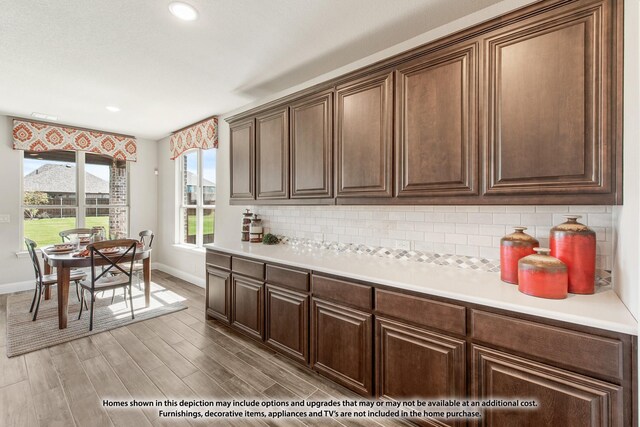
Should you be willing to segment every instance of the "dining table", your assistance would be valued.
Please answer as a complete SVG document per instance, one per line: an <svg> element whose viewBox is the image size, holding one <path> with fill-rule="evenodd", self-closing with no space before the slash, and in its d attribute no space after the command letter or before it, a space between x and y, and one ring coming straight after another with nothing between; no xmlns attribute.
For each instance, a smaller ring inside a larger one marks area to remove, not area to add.
<svg viewBox="0 0 640 427"><path fill-rule="evenodd" d="M68 312L68 306L70 279L70 273L73 268L84 268L91 267L91 256L74 256L77 252L72 251L64 253L55 253L52 246L47 248L42 249L43 258L45 262L44 266L45 274L51 274L54 267L56 269L57 279L58 319L59 329L63 329L67 328ZM142 260L143 265L145 306L148 307L150 303L151 272L150 264L151 248L137 249L134 258L137 261ZM106 260L95 257L95 266L110 264ZM45 300L51 299L50 287L46 287L45 296ZM123 263L131 261L131 255L126 255L119 262ZM116 253L111 256L118 258L121 254Z"/></svg>

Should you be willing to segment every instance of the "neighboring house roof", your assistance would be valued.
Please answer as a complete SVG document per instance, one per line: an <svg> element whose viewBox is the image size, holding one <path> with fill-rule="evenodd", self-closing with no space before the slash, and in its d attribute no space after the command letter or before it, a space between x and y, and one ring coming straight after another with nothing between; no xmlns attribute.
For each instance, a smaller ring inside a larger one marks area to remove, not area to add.
<svg viewBox="0 0 640 427"><path fill-rule="evenodd" d="M191 172L187 171L187 185L197 185L197 175ZM216 185L215 183L203 178L203 185L206 186L214 187L214 189Z"/></svg>
<svg viewBox="0 0 640 427"><path fill-rule="evenodd" d="M56 164L45 164L24 177L24 191L32 191L62 193L76 193L76 167ZM85 191L92 194L99 193L109 194L109 182L89 173L86 173L85 182Z"/></svg>

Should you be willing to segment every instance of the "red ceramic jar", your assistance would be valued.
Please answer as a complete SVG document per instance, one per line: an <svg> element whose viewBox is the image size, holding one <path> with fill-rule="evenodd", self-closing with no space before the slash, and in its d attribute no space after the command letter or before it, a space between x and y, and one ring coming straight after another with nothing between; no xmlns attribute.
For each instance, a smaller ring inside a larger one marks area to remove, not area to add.
<svg viewBox="0 0 640 427"><path fill-rule="evenodd" d="M515 232L503 237L500 242L500 260L501 280L513 284L518 284L518 261L524 257L535 253L533 249L539 246L538 240L525 233L526 227L514 227Z"/></svg>
<svg viewBox="0 0 640 427"><path fill-rule="evenodd" d="M559 259L567 265L568 270L569 292L577 294L593 294L595 289L596 236L595 232L577 221L580 215L566 215L567 221L551 229L550 236L550 243L551 255Z"/></svg>
<svg viewBox="0 0 640 427"><path fill-rule="evenodd" d="M528 295L544 298L553 299L563 299L567 297L568 289L568 281L567 266L561 261L549 255L551 250L547 248L535 248L536 254L525 257L519 261L518 278L518 290Z"/></svg>

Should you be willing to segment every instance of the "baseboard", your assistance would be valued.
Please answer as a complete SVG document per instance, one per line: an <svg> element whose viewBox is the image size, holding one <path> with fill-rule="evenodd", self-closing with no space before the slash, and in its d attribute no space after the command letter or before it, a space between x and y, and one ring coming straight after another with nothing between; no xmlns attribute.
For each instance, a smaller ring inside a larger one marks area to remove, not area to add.
<svg viewBox="0 0 640 427"><path fill-rule="evenodd" d="M33 290L35 286L34 279L26 281L13 283L0 284L0 294L6 294L28 290Z"/></svg>
<svg viewBox="0 0 640 427"><path fill-rule="evenodd" d="M152 263L152 268L157 269L164 272L172 275L186 281L198 286L204 288L206 284L205 278L199 277L195 275L191 274L167 265L160 263Z"/></svg>

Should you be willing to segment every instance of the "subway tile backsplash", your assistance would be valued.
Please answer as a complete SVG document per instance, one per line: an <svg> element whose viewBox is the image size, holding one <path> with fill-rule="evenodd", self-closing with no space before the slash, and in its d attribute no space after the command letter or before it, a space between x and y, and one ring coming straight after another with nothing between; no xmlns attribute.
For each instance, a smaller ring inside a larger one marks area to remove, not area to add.
<svg viewBox="0 0 640 427"><path fill-rule="evenodd" d="M293 238L307 239L319 242L332 242L428 252L475 257L491 260L499 259L499 243L502 236L511 232L513 226L520 225L528 227L527 233L536 237L543 246L548 246L549 228L565 221L564 215L571 213L583 215L581 221L597 233L597 257L596 264L598 269L611 270L613 262L613 219L611 206L561 206L325 206L250 206L251 211L258 214L263 219L264 231Z"/></svg>

